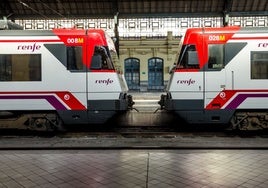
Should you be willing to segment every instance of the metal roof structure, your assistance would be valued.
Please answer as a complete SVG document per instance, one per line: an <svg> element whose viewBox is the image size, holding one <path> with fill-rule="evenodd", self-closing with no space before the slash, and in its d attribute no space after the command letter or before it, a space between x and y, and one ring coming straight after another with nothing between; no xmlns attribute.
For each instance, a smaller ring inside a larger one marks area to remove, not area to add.
<svg viewBox="0 0 268 188"><path fill-rule="evenodd" d="M116 14L120 18L152 17L182 17L223 16L227 14L230 16L268 16L268 0L74 0L57 0L53 1L49 0L2 0L0 6L0 16L13 20L18 19L61 19L65 18L69 19L78 18L113 18Z"/></svg>

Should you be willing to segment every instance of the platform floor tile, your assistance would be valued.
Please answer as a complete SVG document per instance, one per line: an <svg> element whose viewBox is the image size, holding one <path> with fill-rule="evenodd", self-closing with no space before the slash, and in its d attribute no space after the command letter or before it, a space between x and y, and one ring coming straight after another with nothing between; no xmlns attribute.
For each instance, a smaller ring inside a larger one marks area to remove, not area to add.
<svg viewBox="0 0 268 188"><path fill-rule="evenodd" d="M33 188L37 187L46 188L129 188L186 188L209 187L213 188L218 187L234 187L249 188L251 187L268 188L268 150L38 150L9 150L11 151L0 150L0 188Z"/></svg>

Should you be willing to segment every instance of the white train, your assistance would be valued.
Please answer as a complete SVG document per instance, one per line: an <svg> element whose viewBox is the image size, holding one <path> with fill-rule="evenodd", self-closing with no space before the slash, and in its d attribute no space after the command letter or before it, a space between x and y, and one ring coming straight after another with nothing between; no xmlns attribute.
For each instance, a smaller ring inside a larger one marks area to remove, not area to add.
<svg viewBox="0 0 268 188"><path fill-rule="evenodd" d="M105 122L117 113L127 111L133 104L132 97L127 94L128 88L124 76L116 71L112 58L117 56L112 39L102 30L62 29L55 29L44 31L18 30L4 30L0 31L0 128L9 128L16 127L40 130L60 129L65 124L97 124Z"/></svg>
<svg viewBox="0 0 268 188"><path fill-rule="evenodd" d="M268 28L251 28L229 27L224 27L220 28L192 28L187 30L182 40L181 49L179 53L166 90L166 94L161 96L159 103L163 109L173 112L190 124L229 124L235 129L252 130L268 128Z"/></svg>

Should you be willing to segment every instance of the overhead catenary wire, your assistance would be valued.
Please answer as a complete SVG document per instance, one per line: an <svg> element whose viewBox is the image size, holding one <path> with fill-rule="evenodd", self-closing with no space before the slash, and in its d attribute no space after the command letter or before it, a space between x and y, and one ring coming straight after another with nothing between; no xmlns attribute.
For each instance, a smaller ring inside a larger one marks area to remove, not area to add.
<svg viewBox="0 0 268 188"><path fill-rule="evenodd" d="M51 18L37 10L21 0L17 0L19 3L31 10L36 13L40 15L44 18L46 19L50 19ZM52 11L56 14L63 18L64 19L68 19L65 16L56 10L52 8L48 5L40 0L39 1L40 3L47 8ZM62 27L62 24L61 24L57 22L56 23L57 25ZM75 23L76 22L72 21L74 24L75 26ZM57 2L61 4L58 0Z"/></svg>

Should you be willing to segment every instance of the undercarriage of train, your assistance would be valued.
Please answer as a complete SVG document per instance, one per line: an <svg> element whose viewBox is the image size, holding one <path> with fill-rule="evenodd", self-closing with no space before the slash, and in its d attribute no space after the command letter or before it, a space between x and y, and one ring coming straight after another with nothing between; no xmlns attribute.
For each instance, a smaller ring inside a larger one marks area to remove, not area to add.
<svg viewBox="0 0 268 188"><path fill-rule="evenodd" d="M0 114L0 129L2 128L15 129L23 129L39 131L53 131L57 130L61 131L64 130L62 120L59 118L57 114L52 112L42 113L18 113L6 111L1 111Z"/></svg>
<svg viewBox="0 0 268 188"><path fill-rule="evenodd" d="M232 129L237 130L258 130L267 129L268 127L268 112L236 112L233 116L231 120L231 123Z"/></svg>

